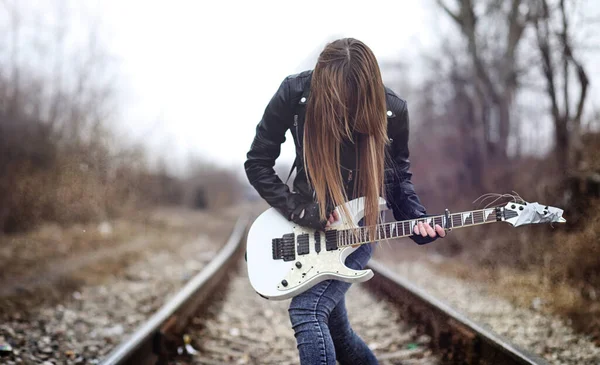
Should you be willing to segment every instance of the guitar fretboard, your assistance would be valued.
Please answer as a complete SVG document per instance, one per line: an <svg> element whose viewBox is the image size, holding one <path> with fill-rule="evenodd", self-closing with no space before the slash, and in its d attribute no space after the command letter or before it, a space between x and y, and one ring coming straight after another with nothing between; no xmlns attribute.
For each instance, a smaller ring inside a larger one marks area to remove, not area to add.
<svg viewBox="0 0 600 365"><path fill-rule="evenodd" d="M446 229L450 229L466 227L499 221L501 212L500 207L493 207L479 210L443 215L432 216L409 220L378 224L375 231L375 237L369 237L369 227L361 227L337 231L337 246L340 247L363 244L378 241L406 237L414 235L414 228L419 222L427 224L433 228L436 224Z"/></svg>

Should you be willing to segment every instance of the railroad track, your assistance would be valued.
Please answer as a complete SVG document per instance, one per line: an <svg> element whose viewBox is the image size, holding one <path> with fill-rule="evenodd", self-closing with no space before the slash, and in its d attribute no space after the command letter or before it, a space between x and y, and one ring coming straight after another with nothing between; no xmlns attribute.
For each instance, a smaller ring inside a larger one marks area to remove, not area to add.
<svg viewBox="0 0 600 365"><path fill-rule="evenodd" d="M297 364L296 356L290 361L289 353L273 351L274 347L286 348L295 355L295 344L287 318L278 317L270 304L274 304L279 315L287 316L285 302L269 303L252 292L240 264L243 254L248 217L238 219L226 245L212 262L124 342L114 349L100 364L106 365L137 364L202 364L213 365L236 364ZM375 260L371 260L369 266L376 275L365 284L351 286L347 303L351 321L355 324L351 302L355 300L360 308L377 305L381 308L369 313L368 321L380 326L372 336L383 336L380 341L369 346L377 348L385 347L386 354L382 355L375 350L382 364L491 364L522 365L547 364L544 360L517 347L505 339L477 324L403 279ZM240 330L239 326L245 326L245 333L269 335L269 340L258 341ZM364 302L368 296L358 291L368 290L378 300L373 303ZM267 322L258 323L256 318L266 318ZM396 328L392 322L406 323ZM185 334L194 332L200 339ZM246 351L249 347L254 351L250 356ZM228 339L217 339L221 334ZM227 314L228 310L239 314ZM397 317L402 320L389 320ZM288 333L280 335L278 331Z"/></svg>

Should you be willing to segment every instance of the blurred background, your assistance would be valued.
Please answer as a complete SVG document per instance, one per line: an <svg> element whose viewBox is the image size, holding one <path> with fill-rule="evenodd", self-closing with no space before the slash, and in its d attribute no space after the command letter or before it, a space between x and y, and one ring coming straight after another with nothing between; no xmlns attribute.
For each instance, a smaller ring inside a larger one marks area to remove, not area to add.
<svg viewBox="0 0 600 365"><path fill-rule="evenodd" d="M378 57L386 85L408 101L410 120L410 147L414 187L430 213L476 209L473 201L482 194L518 192L525 200L564 208L565 226L542 225L509 230L500 224L452 232L447 239L422 247L406 242L383 247L384 255L395 262L425 255L444 274L489 284L498 294L527 307L542 303L545 311L569 320L575 329L600 340L600 76L600 2L589 0L540 0L310 1L208 2L182 1L0 0L0 254L1 280L12 283L29 270L107 245L110 240L124 242L175 217L189 223L190 211L235 215L236 205L260 199L244 177L243 162L267 103L285 76L312 68L324 44L340 37L354 37L366 43ZM295 156L290 134L275 167L284 180ZM196 222L185 227L195 234Z"/></svg>

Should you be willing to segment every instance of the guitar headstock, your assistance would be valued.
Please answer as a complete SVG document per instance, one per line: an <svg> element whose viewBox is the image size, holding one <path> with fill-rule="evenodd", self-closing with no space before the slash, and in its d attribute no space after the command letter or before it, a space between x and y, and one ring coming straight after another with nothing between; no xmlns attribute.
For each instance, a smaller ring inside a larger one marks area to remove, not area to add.
<svg viewBox="0 0 600 365"><path fill-rule="evenodd" d="M563 210L556 207L541 205L536 202L532 203L524 202L520 203L510 202L504 206L504 221L516 227L527 224L548 223L556 222L559 223L565 223L566 221L562 216Z"/></svg>

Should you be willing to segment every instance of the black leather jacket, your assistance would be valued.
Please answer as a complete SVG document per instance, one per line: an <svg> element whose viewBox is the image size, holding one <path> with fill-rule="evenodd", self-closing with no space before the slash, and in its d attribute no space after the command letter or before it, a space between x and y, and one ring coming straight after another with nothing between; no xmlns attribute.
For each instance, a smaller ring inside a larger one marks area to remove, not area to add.
<svg viewBox="0 0 600 365"><path fill-rule="evenodd" d="M256 135L249 150L245 164L245 170L250 183L265 200L290 220L292 212L301 204L313 201L314 194L307 181L307 177L304 171L302 157L302 143L306 104L309 95L312 69L285 78L265 109L264 114L256 129ZM414 219L426 215L426 211L415 192L411 179L408 144L409 128L409 120L406 102L400 98L390 89L386 87L386 97L388 121L388 135L392 143L386 147L385 192L388 207L393 210L394 217L398 220ZM285 133L290 128L295 144L297 174L293 183L293 191L278 177L273 168L275 161L280 154L280 146L285 140ZM341 168L342 176L346 182L347 196L352 200L353 177L357 172L351 168ZM415 242L421 244L431 242L433 239L412 236ZM340 156L343 161L345 156Z"/></svg>

